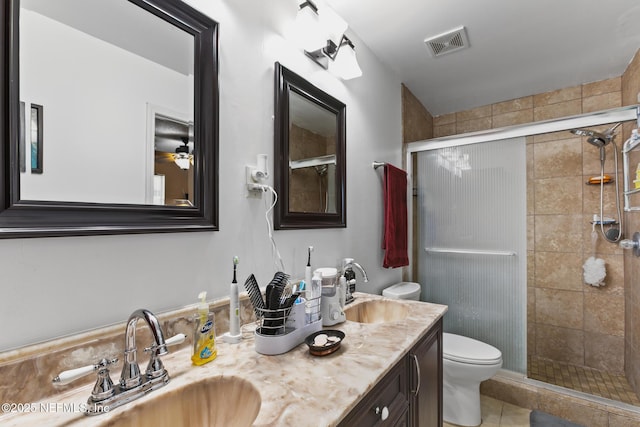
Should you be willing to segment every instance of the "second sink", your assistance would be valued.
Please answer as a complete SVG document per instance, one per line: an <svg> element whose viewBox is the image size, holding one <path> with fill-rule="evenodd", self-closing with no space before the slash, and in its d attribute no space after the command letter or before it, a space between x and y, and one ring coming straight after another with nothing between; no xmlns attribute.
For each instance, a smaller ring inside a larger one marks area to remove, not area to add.
<svg viewBox="0 0 640 427"><path fill-rule="evenodd" d="M399 321L403 320L407 317L408 311L406 306L398 302L383 300L375 300L364 302L350 306L345 309L346 319L352 321L362 323L379 323Z"/></svg>

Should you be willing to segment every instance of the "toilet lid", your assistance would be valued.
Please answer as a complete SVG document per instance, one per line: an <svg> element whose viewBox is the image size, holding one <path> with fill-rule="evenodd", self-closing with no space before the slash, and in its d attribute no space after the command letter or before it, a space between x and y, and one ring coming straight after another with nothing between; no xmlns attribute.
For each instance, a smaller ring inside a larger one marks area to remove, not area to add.
<svg viewBox="0 0 640 427"><path fill-rule="evenodd" d="M401 282L386 288L382 291L383 295L384 296L395 299L411 299L411 297L419 298L419 295L421 290L419 284L414 282Z"/></svg>
<svg viewBox="0 0 640 427"><path fill-rule="evenodd" d="M443 357L450 360L462 363L485 365L501 363L501 352L496 348L483 342L468 337L447 333L443 333Z"/></svg>

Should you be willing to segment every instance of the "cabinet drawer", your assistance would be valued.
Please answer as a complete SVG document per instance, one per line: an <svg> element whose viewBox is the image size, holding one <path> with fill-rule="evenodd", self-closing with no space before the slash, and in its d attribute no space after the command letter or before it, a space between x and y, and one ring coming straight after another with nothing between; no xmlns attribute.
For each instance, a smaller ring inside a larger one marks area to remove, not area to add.
<svg viewBox="0 0 640 427"><path fill-rule="evenodd" d="M407 385L406 362L403 360L395 366L365 397L340 423L339 426L390 426L405 425L398 422L406 415L408 406L408 401L406 393Z"/></svg>

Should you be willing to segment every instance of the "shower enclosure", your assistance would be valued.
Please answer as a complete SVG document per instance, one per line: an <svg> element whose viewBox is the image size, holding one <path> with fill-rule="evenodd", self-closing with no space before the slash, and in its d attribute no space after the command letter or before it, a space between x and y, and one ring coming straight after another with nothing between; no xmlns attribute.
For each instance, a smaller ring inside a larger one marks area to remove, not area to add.
<svg viewBox="0 0 640 427"><path fill-rule="evenodd" d="M601 175L601 154L608 158L605 173L615 177L612 144L602 153L587 140L590 136L572 135L570 129L586 127L604 134L618 122L637 118L633 108L623 109L516 127L413 143L408 146L407 162L416 192L412 200L416 217L412 255L417 266L417 279L423 287L422 300L450 305L444 320L445 331L463 334L488 343L502 350L505 369L523 374L528 378L638 406L640 402L625 375L625 351L629 359L630 328L625 326L625 306L624 255L619 246L600 237L594 250L591 244L593 214L600 214L600 185L588 185L591 177ZM607 263L606 286L598 288L584 284L582 265L594 252ZM615 184L604 188L603 214L615 217ZM617 143L620 147L625 140L618 135Z"/></svg>

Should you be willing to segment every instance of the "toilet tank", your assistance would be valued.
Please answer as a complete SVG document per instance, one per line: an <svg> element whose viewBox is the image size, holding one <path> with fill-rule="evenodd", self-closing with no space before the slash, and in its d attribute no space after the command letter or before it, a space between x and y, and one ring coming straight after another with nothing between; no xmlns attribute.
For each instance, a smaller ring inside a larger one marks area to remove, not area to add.
<svg viewBox="0 0 640 427"><path fill-rule="evenodd" d="M394 299L398 299L413 300L419 301L420 297L421 288L419 283L414 282L400 282L388 287L383 290L382 295L388 298Z"/></svg>

